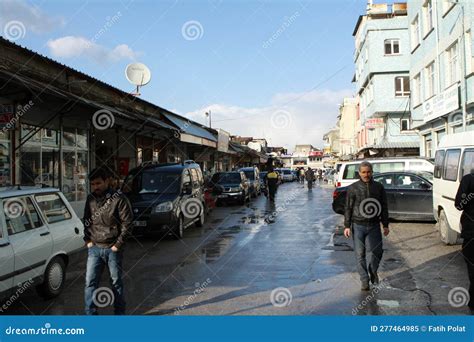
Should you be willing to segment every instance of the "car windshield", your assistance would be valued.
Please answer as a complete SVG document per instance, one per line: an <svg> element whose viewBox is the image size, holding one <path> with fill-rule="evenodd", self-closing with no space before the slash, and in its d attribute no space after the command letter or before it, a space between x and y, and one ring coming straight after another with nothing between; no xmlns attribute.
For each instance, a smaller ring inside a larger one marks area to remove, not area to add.
<svg viewBox="0 0 474 342"><path fill-rule="evenodd" d="M432 184L433 180L433 174L429 172L419 172L416 174L418 174L423 177L427 180L431 182Z"/></svg>
<svg viewBox="0 0 474 342"><path fill-rule="evenodd" d="M240 183L241 181L241 177L239 173L221 173L213 175L213 176L211 180L212 183L217 184L236 183Z"/></svg>
<svg viewBox="0 0 474 342"><path fill-rule="evenodd" d="M170 194L174 194L179 193L181 179L180 174L165 172L147 171L142 174L141 183L137 192L141 194L154 193L164 194L165 193Z"/></svg>

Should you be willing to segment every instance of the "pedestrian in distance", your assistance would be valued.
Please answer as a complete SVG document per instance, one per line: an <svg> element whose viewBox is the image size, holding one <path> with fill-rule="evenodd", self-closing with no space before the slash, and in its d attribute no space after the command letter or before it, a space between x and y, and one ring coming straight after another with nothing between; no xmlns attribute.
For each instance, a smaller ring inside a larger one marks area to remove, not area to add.
<svg viewBox="0 0 474 342"><path fill-rule="evenodd" d="M125 315L125 298L122 277L123 272L122 265L124 244L127 237L132 228L133 217L131 205L129 201L120 190L115 190L110 186L111 176L109 172L101 168L93 169L89 176L91 191L87 198L84 213L84 240L88 250L85 285L85 314L90 315L97 315L97 297L101 295L97 292L103 269L107 267L109 272L114 301L114 312L118 315Z"/></svg>
<svg viewBox="0 0 474 342"><path fill-rule="evenodd" d="M311 190L313 186L314 178L315 177L314 172L311 168L308 168L308 169L305 174L305 177L307 182L308 190Z"/></svg>
<svg viewBox="0 0 474 342"><path fill-rule="evenodd" d="M385 236L389 235L389 219L386 193L382 184L373 180L373 167L369 162L363 161L359 167L359 180L351 185L348 190L346 198L344 221L344 236L348 238L353 235L354 249L357 261L357 269L360 276L361 284L361 290L366 291L370 290L369 281L374 285L379 284L378 269L383 253L383 246L380 222L382 222L383 230Z"/></svg>
<svg viewBox="0 0 474 342"><path fill-rule="evenodd" d="M302 168L304 167L300 168L299 173L299 182L304 184L305 172L304 168Z"/></svg>
<svg viewBox="0 0 474 342"><path fill-rule="evenodd" d="M462 253L466 263L470 285L469 286L469 298L468 307L472 310L474 310L474 168L470 173L463 176L460 183L455 199L455 207L462 212L460 223L461 223L461 237L463 238Z"/></svg>

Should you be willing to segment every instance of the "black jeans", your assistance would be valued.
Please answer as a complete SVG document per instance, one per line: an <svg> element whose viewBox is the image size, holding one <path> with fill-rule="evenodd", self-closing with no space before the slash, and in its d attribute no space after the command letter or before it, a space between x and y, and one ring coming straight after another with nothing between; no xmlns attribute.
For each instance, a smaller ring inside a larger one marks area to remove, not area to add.
<svg viewBox="0 0 474 342"><path fill-rule="evenodd" d="M470 284L469 289L469 293L470 299L468 305L469 307L474 308L474 239L464 239L462 246L462 253L467 266L468 273Z"/></svg>

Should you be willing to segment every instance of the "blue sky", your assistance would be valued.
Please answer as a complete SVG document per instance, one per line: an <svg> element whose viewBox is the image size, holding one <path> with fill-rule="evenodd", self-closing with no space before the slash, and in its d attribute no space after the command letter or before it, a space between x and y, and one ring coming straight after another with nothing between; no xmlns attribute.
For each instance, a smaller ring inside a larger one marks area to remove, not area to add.
<svg viewBox="0 0 474 342"><path fill-rule="evenodd" d="M205 124L204 111L211 109L213 116L213 127L221 127L235 134L267 138L272 145L284 145L290 148L297 143L310 143L322 147L322 134L334 125L338 109L337 104L354 91L351 81L354 68L352 59L354 48L352 33L359 14L363 14L367 3L363 0L275 1L225 1L213 0L191 1L47 1L2 0L0 7L0 23L5 37L5 25L15 19L23 24L25 32L15 42L93 76L126 91L132 91L133 87L124 78L124 68L134 60L145 64L152 70L152 80L142 91L142 98Z"/></svg>

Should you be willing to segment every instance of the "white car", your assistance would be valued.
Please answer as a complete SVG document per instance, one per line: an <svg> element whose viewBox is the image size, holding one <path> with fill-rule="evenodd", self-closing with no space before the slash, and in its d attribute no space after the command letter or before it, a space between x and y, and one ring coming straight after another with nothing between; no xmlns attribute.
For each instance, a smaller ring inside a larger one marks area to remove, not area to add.
<svg viewBox="0 0 474 342"><path fill-rule="evenodd" d="M435 166L433 184L433 213L438 223L441 240L447 244L455 244L461 232L460 220L461 216L461 211L456 209L454 202L460 181L464 175L473 172L474 168L474 132L464 132L448 135L442 138L435 154Z"/></svg>
<svg viewBox="0 0 474 342"><path fill-rule="evenodd" d="M37 292L44 298L52 298L60 294L65 284L66 267L74 256L84 248L83 233L83 225L64 196L57 188L15 187L1 190L0 195L1 206L0 215L0 296L5 297L12 293L17 287L27 283L36 285Z"/></svg>
<svg viewBox="0 0 474 342"><path fill-rule="evenodd" d="M285 182L291 182L295 180L294 178L294 174L292 173L291 169L287 168L283 168L279 170L282 177L282 181Z"/></svg>
<svg viewBox="0 0 474 342"><path fill-rule="evenodd" d="M399 171L428 172L433 173L434 169L434 164L427 159L418 157L404 157L402 158L384 158L364 159L372 164L374 173L390 172ZM363 160L360 160L342 163L342 164L339 170L336 182L336 187L343 187L348 186L354 183L359 179L358 170L360 164Z"/></svg>

